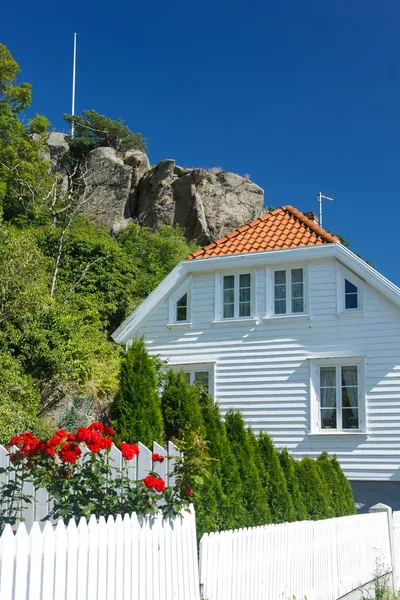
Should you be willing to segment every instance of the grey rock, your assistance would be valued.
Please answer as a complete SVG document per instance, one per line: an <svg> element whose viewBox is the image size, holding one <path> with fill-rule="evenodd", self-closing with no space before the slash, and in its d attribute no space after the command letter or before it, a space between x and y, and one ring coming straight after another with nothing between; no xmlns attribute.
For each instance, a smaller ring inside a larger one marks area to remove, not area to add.
<svg viewBox="0 0 400 600"><path fill-rule="evenodd" d="M150 164L147 156L145 153L138 150L130 150L125 153L123 159L124 163L132 168L131 189L129 195L129 204L131 213L134 214L136 209L138 194L138 189L139 183L144 174L150 169Z"/></svg>
<svg viewBox="0 0 400 600"><path fill-rule="evenodd" d="M98 221L106 227L109 232L116 233L130 223L129 196L131 189L132 167L124 164L123 160L118 157L116 151L111 148L102 147L92 150L88 155L86 172L84 176L85 188L82 198L82 211L87 214L94 215Z"/></svg>
<svg viewBox="0 0 400 600"><path fill-rule="evenodd" d="M51 132L46 139L46 144L48 148L49 152L48 156L52 164L52 172L57 172L62 171L62 160L65 154L69 149L69 136L66 134L58 132Z"/></svg>
<svg viewBox="0 0 400 600"><path fill-rule="evenodd" d="M144 175L140 181L138 190L137 201L133 215L140 224L153 228L158 228L164 225L172 225L174 221L175 206L172 189L172 183L174 176L175 161L171 159L167 159L162 161Z"/></svg>
<svg viewBox="0 0 400 600"><path fill-rule="evenodd" d="M193 169L191 172L175 180L172 185L175 208L174 222L184 227L186 237L200 244L207 244L217 239L239 227L256 219L263 213L264 194L262 188L247 179L235 174L227 172L212 174L202 169Z"/></svg>
<svg viewBox="0 0 400 600"><path fill-rule="evenodd" d="M174 170L174 174L178 177L183 177L181 176L185 175L191 171L192 169L187 167L183 167L176 165Z"/></svg>

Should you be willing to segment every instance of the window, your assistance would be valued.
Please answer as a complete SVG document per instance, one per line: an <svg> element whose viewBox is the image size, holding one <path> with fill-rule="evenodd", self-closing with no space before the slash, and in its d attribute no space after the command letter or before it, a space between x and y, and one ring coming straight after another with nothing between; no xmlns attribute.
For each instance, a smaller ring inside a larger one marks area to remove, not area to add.
<svg viewBox="0 0 400 600"><path fill-rule="evenodd" d="M188 296L186 292L176 303L176 321L178 322L187 321L188 309Z"/></svg>
<svg viewBox="0 0 400 600"><path fill-rule="evenodd" d="M363 362L359 359L325 359L320 361L316 361L314 367L313 387L316 395L318 416L316 415L319 430L328 432L330 430L342 431L363 430L365 403L363 399L364 393L363 370Z"/></svg>
<svg viewBox="0 0 400 600"><path fill-rule="evenodd" d="M203 386L212 397L214 394L214 363L197 363L199 364L187 365L169 365L176 371L183 371L187 382L191 385L197 384Z"/></svg>
<svg viewBox="0 0 400 600"><path fill-rule="evenodd" d="M195 384L202 385L208 392L210 387L210 373L208 370L204 371L200 370L200 371L193 370L191 371L185 371L185 378L187 382L191 385Z"/></svg>
<svg viewBox="0 0 400 600"><path fill-rule="evenodd" d="M246 318L251 316L252 286L251 274L248 273L244 274L236 274L226 275L222 277L222 319Z"/></svg>
<svg viewBox="0 0 400 600"><path fill-rule="evenodd" d="M278 270L274 271L274 315L297 314L305 312L304 289L304 272L302 268Z"/></svg>
<svg viewBox="0 0 400 600"><path fill-rule="evenodd" d="M358 287L351 282L347 279L345 279L345 310L351 310L359 308L358 295Z"/></svg>
<svg viewBox="0 0 400 600"><path fill-rule="evenodd" d="M173 292L169 299L169 319L168 326L172 326L175 324L181 325L190 324L191 318L191 298L192 280L190 276Z"/></svg>

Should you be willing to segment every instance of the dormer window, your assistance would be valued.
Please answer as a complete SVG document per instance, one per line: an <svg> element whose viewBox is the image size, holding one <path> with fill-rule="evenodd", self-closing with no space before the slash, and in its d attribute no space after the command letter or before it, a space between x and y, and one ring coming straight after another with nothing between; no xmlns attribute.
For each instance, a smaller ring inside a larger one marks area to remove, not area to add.
<svg viewBox="0 0 400 600"><path fill-rule="evenodd" d="M274 315L299 314L304 313L304 272L302 268L278 270L274 271Z"/></svg>
<svg viewBox="0 0 400 600"><path fill-rule="evenodd" d="M188 295L186 292L176 303L176 311L175 320L178 322L183 322L188 320Z"/></svg>
<svg viewBox="0 0 400 600"><path fill-rule="evenodd" d="M345 296L345 310L353 310L359 308L359 298L358 287L351 282L347 279L345 279L345 290L344 288Z"/></svg>
<svg viewBox="0 0 400 600"><path fill-rule="evenodd" d="M168 326L190 324L191 320L191 284L192 279L190 276L186 281L177 288L169 298L169 317Z"/></svg>
<svg viewBox="0 0 400 600"><path fill-rule="evenodd" d="M233 274L222 276L222 319L246 318L251 316L251 273L247 273L243 274Z"/></svg>

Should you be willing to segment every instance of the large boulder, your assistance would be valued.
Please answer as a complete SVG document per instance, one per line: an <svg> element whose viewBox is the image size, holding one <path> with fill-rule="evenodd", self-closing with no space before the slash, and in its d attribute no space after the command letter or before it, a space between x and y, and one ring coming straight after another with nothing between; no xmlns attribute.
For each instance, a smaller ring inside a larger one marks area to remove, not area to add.
<svg viewBox="0 0 400 600"><path fill-rule="evenodd" d="M62 171L62 164L63 158L65 154L69 149L69 136L66 134L58 132L51 132L46 139L46 145L48 148L48 157L52 164L52 172L58 172Z"/></svg>
<svg viewBox="0 0 400 600"><path fill-rule="evenodd" d="M138 194L138 189L139 183L145 173L150 170L150 165L148 157L144 152L137 150L130 150L125 153L123 159L124 163L132 168L131 189L129 196L130 213L134 214L136 209Z"/></svg>
<svg viewBox="0 0 400 600"><path fill-rule="evenodd" d="M167 159L162 161L144 175L139 184L137 200L133 215L140 224L153 228L158 228L164 225L172 225L174 221L175 207L172 188L172 182L176 176L174 173L175 165L175 161L171 159Z"/></svg>
<svg viewBox="0 0 400 600"><path fill-rule="evenodd" d="M101 147L93 150L88 154L86 170L84 176L85 188L81 199L82 212L92 215L112 233L116 233L130 223L129 195L131 190L132 168L124 163L113 148Z"/></svg>
<svg viewBox="0 0 400 600"><path fill-rule="evenodd" d="M262 188L245 178L233 173L223 172L212 174L202 169L193 169L188 173L176 179L172 184L175 207L174 222L184 227L186 237L202 245L212 242L237 228L258 218L263 213L264 194Z"/></svg>

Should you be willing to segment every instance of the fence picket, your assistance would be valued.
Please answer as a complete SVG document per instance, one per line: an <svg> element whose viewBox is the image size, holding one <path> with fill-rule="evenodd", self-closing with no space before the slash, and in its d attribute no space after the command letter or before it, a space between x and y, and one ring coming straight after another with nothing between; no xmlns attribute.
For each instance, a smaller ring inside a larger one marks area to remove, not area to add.
<svg viewBox="0 0 400 600"><path fill-rule="evenodd" d="M88 528L86 520L82 517L79 521L78 528L78 551L77 574L77 600L86 600L88 569Z"/></svg>
<svg viewBox="0 0 400 600"><path fill-rule="evenodd" d="M58 597L63 598L65 597L66 589L66 570L67 562L66 564L67 554L67 532L64 523L60 520L57 524L55 531L55 545L56 549L55 558L55 570L54 587L55 593Z"/></svg>
<svg viewBox="0 0 400 600"><path fill-rule="evenodd" d="M43 567L42 565L43 573L43 581L42 600L52 600L54 596L54 574L55 552L55 536L53 527L49 521L47 521L43 531Z"/></svg>
<svg viewBox="0 0 400 600"><path fill-rule="evenodd" d="M168 485L170 486L174 486L175 484L175 478L173 475L169 475L174 471L175 465L175 458L179 456L180 456L180 454L178 450L174 444L170 441L168 443Z"/></svg>
<svg viewBox="0 0 400 600"><path fill-rule="evenodd" d="M137 472L138 470L137 476L138 480L141 480L147 476L152 470L152 453L146 446L139 442L138 444L140 452L138 456L138 465Z"/></svg>
<svg viewBox="0 0 400 600"><path fill-rule="evenodd" d="M79 536L75 521L74 519L71 519L68 524L67 529L67 565L66 588L66 600L76 600L77 594L77 572L78 552Z"/></svg>
<svg viewBox="0 0 400 600"><path fill-rule="evenodd" d="M156 442L153 442L153 453L158 454L164 458L164 460L162 463L158 462L153 463L153 471L157 473L160 477L167 481L168 465L168 454L166 450L160 445Z"/></svg>

